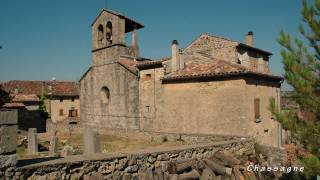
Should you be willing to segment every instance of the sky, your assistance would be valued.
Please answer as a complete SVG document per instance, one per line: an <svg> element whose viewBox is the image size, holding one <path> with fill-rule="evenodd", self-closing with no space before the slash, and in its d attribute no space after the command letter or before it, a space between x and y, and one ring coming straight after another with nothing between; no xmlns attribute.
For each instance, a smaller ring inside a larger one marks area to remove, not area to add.
<svg viewBox="0 0 320 180"><path fill-rule="evenodd" d="M134 0L23 0L0 0L0 7L0 56L0 81L17 80L50 80L54 77L58 80L78 81L91 64L91 24L102 8L108 8L121 13L145 25L138 33L138 39L141 56L148 58L156 58L170 55L170 45L172 40L177 39L182 49L202 33L207 33L224 37L244 43L245 34L249 31L254 31L254 46L274 53L270 60L270 68L272 73L278 75L283 74L280 52L281 47L277 42L281 28L292 35L298 35L298 26L302 23L300 14L301 0L198 0L194 1L178 0ZM283 84L283 90L290 90L289 85Z"/></svg>

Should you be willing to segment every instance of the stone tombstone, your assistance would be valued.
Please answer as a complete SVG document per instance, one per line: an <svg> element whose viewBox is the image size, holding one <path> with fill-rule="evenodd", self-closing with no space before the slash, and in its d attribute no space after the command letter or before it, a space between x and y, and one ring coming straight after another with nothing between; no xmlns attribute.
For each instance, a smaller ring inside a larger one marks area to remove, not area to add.
<svg viewBox="0 0 320 180"><path fill-rule="evenodd" d="M56 156L58 152L58 143L57 130L54 130L53 135L52 135L50 140L49 155L52 156Z"/></svg>
<svg viewBox="0 0 320 180"><path fill-rule="evenodd" d="M96 153L100 153L101 152L100 139L98 131L93 129L92 127L86 127L84 132L83 143L84 150L84 154L88 154L88 155Z"/></svg>
<svg viewBox="0 0 320 180"><path fill-rule="evenodd" d="M38 151L37 133L37 129L35 128L29 128L28 131L28 152L34 154L32 153L37 153Z"/></svg>
<svg viewBox="0 0 320 180"><path fill-rule="evenodd" d="M70 156L74 154L74 150L72 146L68 145L67 145L63 147L60 154L62 158L63 157L67 157Z"/></svg>
<svg viewBox="0 0 320 180"><path fill-rule="evenodd" d="M17 110L0 110L0 169L15 166L17 162L16 150L17 148L17 126L18 114Z"/></svg>

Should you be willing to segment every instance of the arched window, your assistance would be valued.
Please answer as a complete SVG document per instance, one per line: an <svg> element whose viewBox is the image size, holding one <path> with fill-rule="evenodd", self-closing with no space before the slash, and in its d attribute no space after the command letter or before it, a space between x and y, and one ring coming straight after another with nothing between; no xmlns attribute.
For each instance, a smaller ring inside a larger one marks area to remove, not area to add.
<svg viewBox="0 0 320 180"><path fill-rule="evenodd" d="M100 97L101 95L101 100L103 104L108 104L110 100L110 93L109 89L105 86L101 88Z"/></svg>
<svg viewBox="0 0 320 180"><path fill-rule="evenodd" d="M109 21L108 20L106 27L106 39L107 45L111 45L112 43L112 23Z"/></svg>
<svg viewBox="0 0 320 180"><path fill-rule="evenodd" d="M98 27L98 46L101 47L104 45L103 42L104 30L103 25L100 24Z"/></svg>

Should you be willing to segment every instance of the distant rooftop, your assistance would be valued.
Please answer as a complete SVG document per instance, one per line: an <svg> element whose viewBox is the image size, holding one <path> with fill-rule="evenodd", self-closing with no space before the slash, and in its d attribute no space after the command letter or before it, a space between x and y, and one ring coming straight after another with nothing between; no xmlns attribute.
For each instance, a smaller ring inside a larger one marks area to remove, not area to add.
<svg viewBox="0 0 320 180"><path fill-rule="evenodd" d="M79 85L77 82L63 81L35 81L15 80L11 80L13 81L8 81L0 84L0 88L10 93L18 94L31 95L29 94L40 95L45 94L55 96L79 96Z"/></svg>

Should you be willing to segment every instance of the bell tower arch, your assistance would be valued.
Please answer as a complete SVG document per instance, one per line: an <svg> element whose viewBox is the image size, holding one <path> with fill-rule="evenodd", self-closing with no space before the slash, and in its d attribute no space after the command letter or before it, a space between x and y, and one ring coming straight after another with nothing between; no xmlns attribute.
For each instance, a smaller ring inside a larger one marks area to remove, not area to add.
<svg viewBox="0 0 320 180"><path fill-rule="evenodd" d="M109 64L117 60L120 55L123 55L137 57L139 56L139 52L137 40L137 30L144 27L143 25L119 13L109 10L103 9L97 17L92 24L92 46L93 62L93 66L100 65ZM132 33L132 41L131 45L127 46L125 42L125 37L126 33Z"/></svg>

